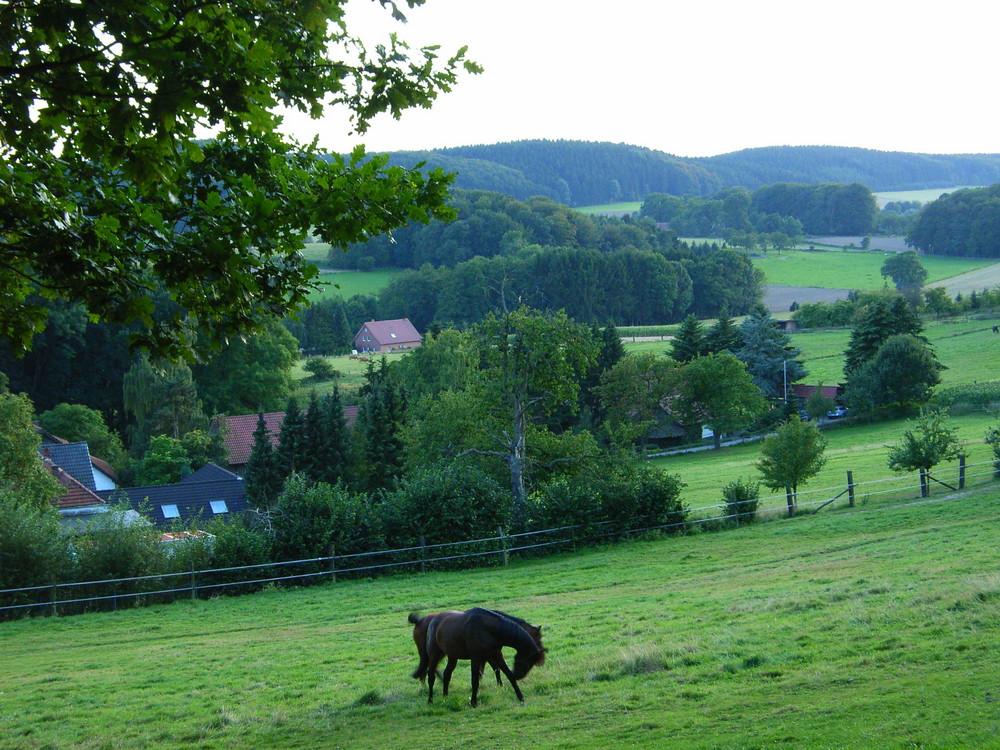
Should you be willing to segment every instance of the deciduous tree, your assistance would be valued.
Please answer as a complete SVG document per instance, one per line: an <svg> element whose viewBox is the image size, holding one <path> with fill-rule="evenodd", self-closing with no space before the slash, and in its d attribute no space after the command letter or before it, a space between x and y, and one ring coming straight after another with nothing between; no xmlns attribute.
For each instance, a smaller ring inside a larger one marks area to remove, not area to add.
<svg viewBox="0 0 1000 750"><path fill-rule="evenodd" d="M303 304L317 272L298 255L309 228L338 248L409 222L452 215L444 203L450 178L439 171L429 173L387 166L386 157L367 158L360 147L349 157L318 158L317 150L280 137L278 105L296 108L318 117L328 105L349 112L355 132L363 133L374 116L385 111L398 118L407 107L429 106L440 92L450 90L460 70L479 71L462 50L445 57L433 46L412 53L395 34L384 44L366 45L346 28L344 0L262 4L254 0L212 3L171 0L88 3L55 1L5 4L0 31L0 162L0 335L23 351L45 323L45 312L32 293L81 301L90 315L111 321L140 323L132 341L175 356L191 348L190 324L193 317L218 341L261 323L260 310L279 315ZM161 286L178 305L175 314L155 320L148 291ZM209 144L195 141L201 127L219 134ZM400 21L404 17L394 0L379 0Z"/></svg>
<svg viewBox="0 0 1000 750"><path fill-rule="evenodd" d="M768 436L763 442L759 459L755 465L762 476L763 484L773 490L785 490L789 517L795 514L798 486L817 474L827 461L823 455L827 444L815 423L803 421L796 417L788 420L779 427L776 434Z"/></svg>
<svg viewBox="0 0 1000 750"><path fill-rule="evenodd" d="M961 447L956 428L947 426L947 414L942 410L922 410L920 415L911 428L905 431L898 442L888 450L888 467L894 471L901 473L919 471L921 495L927 497L929 489L928 475L931 469L942 461L956 459L961 455Z"/></svg>

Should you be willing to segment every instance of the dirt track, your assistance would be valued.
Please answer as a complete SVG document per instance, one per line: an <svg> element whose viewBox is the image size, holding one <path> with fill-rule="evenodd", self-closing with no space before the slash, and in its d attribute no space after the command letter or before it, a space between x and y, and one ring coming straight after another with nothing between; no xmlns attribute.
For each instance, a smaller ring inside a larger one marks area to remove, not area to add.
<svg viewBox="0 0 1000 750"><path fill-rule="evenodd" d="M930 287L945 287L952 296L960 292L965 295L973 291L979 292L985 289L993 289L1000 286L1000 263L996 263L990 266L929 284Z"/></svg>
<svg viewBox="0 0 1000 750"><path fill-rule="evenodd" d="M850 290L846 289L832 289L798 286L766 286L764 296L764 305L773 313L789 313L789 308L793 302L797 302L799 305L818 302L832 302L842 299L846 299Z"/></svg>

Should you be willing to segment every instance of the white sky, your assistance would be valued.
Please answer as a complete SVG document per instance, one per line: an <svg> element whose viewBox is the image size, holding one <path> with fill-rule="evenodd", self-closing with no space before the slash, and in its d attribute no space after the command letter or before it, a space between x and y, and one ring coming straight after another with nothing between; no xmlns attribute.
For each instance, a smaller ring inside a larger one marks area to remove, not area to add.
<svg viewBox="0 0 1000 750"><path fill-rule="evenodd" d="M1000 153L999 103L995 83L1000 5L992 0L953 0L943 3L890 0L758 0L432 0L408 12L409 24L397 24L373 0L350 0L351 30L367 41L382 41L393 29L412 46L439 42L444 54L468 44L470 57L486 67L480 76L463 75L452 93L441 95L431 110L409 110L400 121L380 117L364 137L349 136L345 116L332 113L319 122L291 114L284 129L304 141L318 134L324 150L343 153L362 142L372 151L409 150L543 138L628 143L682 156L707 156L753 147L780 145L831 145L926 153Z"/></svg>

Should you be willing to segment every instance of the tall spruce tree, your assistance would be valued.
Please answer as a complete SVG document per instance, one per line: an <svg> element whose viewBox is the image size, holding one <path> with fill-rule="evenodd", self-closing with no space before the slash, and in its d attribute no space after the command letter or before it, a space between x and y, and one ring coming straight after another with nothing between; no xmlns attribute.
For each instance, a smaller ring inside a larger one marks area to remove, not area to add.
<svg viewBox="0 0 1000 750"><path fill-rule="evenodd" d="M298 406L297 400L292 396L286 407L285 415L279 435L278 447L276 453L276 461L278 469L283 479L307 469L307 458L308 448L306 436L306 421L305 416Z"/></svg>
<svg viewBox="0 0 1000 750"><path fill-rule="evenodd" d="M735 354L743 345L739 329L725 308L719 314L718 320L708 331L705 336L705 345L706 353L720 353L724 351L728 351Z"/></svg>
<svg viewBox="0 0 1000 750"><path fill-rule="evenodd" d="M683 321L672 343L670 357L679 363L686 363L706 353L706 343L702 324L694 314L690 314Z"/></svg>
<svg viewBox="0 0 1000 750"><path fill-rule="evenodd" d="M801 351L792 345L790 335L776 325L769 313L765 310L746 317L739 329L742 345L735 355L746 364L756 384L765 395L773 399L784 399L786 387L806 376L807 370L799 359Z"/></svg>
<svg viewBox="0 0 1000 750"><path fill-rule="evenodd" d="M270 432L267 427L263 414L261 412L253 436L253 445L247 461L244 477L247 497L251 503L264 507L270 507L282 491L283 478L278 468L276 456L270 440Z"/></svg>
<svg viewBox="0 0 1000 750"><path fill-rule="evenodd" d="M356 478L359 485L368 491L389 487L394 479L402 472L402 442L399 434L405 418L406 400L404 389L394 384L384 357L378 369L370 362L365 376L367 381L360 390L363 400L359 407L356 426L359 448L359 464Z"/></svg>
<svg viewBox="0 0 1000 750"><path fill-rule="evenodd" d="M856 324L852 330L845 356L844 372L845 377L849 377L875 356L881 346L893 335L902 334L914 336L926 343L921 322L911 307L902 296L894 296L891 300L886 298L876 298L863 309Z"/></svg>
<svg viewBox="0 0 1000 750"><path fill-rule="evenodd" d="M323 435L317 454L322 460L316 473L316 480L332 484L348 480L349 456L349 435L339 389L335 387L331 393L326 394L320 402L321 415L320 426Z"/></svg>

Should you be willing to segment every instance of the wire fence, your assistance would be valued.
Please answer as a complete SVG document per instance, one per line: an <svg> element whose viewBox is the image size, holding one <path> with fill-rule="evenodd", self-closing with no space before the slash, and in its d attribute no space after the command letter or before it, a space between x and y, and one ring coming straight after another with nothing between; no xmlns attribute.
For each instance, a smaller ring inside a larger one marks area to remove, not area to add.
<svg viewBox="0 0 1000 750"><path fill-rule="evenodd" d="M392 549L232 567L181 571L127 578L73 582L0 590L0 611L5 619L21 616L70 614L251 592L268 586L305 585L347 578L487 565L505 566L512 556L529 557L647 533L680 533L699 527L715 529L755 520L765 520L823 510L839 500L842 510L883 500L911 500L915 494L927 498L935 484L953 492L994 482L1000 474L992 461L966 465L964 461L954 468L855 483L849 471L845 485L798 492L794 506L789 508L787 494L778 494L758 498L752 510L743 511L739 505L718 504L685 510L683 522L658 523L648 518L636 518L627 528L612 520L509 534L500 528L496 536L466 541L426 544Z"/></svg>

